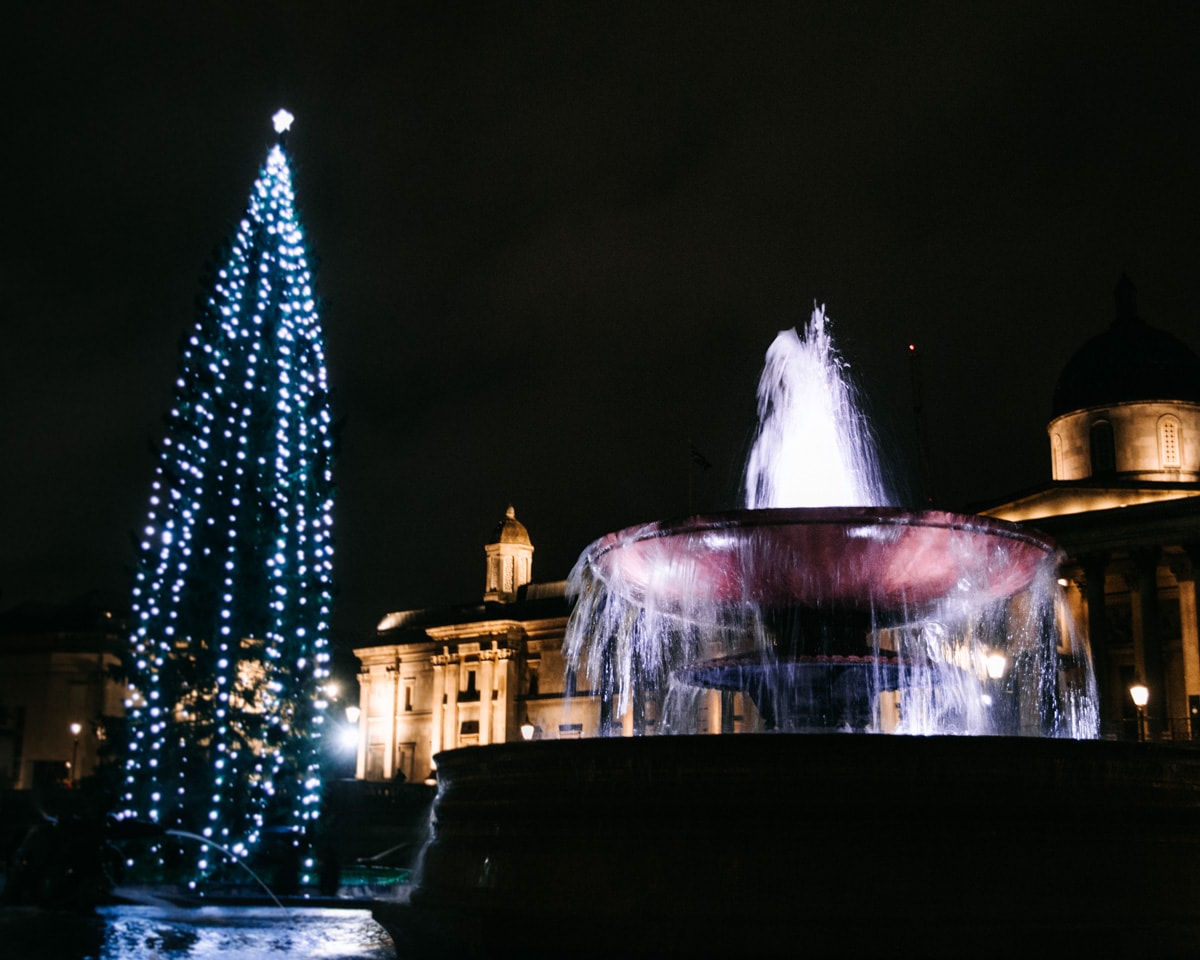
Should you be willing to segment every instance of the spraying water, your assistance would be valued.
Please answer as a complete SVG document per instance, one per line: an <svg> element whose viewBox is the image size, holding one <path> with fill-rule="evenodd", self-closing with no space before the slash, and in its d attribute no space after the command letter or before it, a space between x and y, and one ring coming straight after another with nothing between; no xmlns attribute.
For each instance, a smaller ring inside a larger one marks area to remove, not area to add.
<svg viewBox="0 0 1200 960"><path fill-rule="evenodd" d="M286 909L283 904L260 876L230 849L201 835L177 829L169 829L164 832L168 835L195 840L208 847L218 850L233 862L246 871L265 892L281 911L287 914Z"/></svg>
<svg viewBox="0 0 1200 960"><path fill-rule="evenodd" d="M794 328L780 332L768 351L758 387L758 429L746 464L744 501L747 508L850 506L889 506L892 501L883 484L872 432L859 408L854 388L828 333L824 306L815 306L802 338Z"/></svg>

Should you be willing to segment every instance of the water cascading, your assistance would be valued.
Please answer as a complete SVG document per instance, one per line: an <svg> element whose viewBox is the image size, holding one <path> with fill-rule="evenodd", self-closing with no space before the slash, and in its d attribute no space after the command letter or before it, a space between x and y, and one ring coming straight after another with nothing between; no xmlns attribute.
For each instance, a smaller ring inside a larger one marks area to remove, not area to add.
<svg viewBox="0 0 1200 960"><path fill-rule="evenodd" d="M595 541L581 556L569 578L575 604L564 645L570 665L585 674L601 699L601 733L675 734L754 731L1006 735L1093 738L1099 728L1090 655L1074 629L1056 580L1057 551L1048 540L1014 525L987 518L898 508L885 487L872 431L857 402L846 366L833 347L823 307L816 307L803 334L783 330L769 349L758 389L758 426L745 471L745 510L630 527Z"/></svg>

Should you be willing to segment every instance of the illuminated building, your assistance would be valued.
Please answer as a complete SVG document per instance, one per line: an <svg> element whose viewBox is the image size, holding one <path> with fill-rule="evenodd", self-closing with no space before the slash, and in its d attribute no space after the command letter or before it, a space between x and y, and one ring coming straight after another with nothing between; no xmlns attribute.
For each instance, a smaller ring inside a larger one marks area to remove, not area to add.
<svg viewBox="0 0 1200 960"><path fill-rule="evenodd" d="M1196 566L1200 559L1200 359L1176 337L1146 324L1137 313L1134 286L1124 276L1115 288L1116 318L1108 329L1084 343L1064 367L1055 390L1049 430L1052 481L999 503L975 508L978 513L1029 524L1051 535L1066 553L1061 575L1078 622L1087 633L1095 661L1103 734L1131 736L1138 713L1128 691L1141 682L1150 688L1146 716L1151 736L1200 737L1200 631L1197 620Z"/></svg>
<svg viewBox="0 0 1200 960"><path fill-rule="evenodd" d="M423 780L431 777L434 754L457 747L536 738L579 738L598 734L599 706L586 690L576 689L574 674L566 670L561 648L569 611L565 581L537 583L532 580L533 546L526 529L510 506L485 547L485 584L481 603L389 613L379 622L373 644L354 650L361 663L357 777L369 780Z"/></svg>

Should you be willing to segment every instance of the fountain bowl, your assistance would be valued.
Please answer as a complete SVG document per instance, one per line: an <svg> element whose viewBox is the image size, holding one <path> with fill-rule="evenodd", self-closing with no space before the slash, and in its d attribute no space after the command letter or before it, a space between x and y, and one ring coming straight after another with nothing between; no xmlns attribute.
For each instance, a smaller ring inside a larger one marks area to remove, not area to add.
<svg viewBox="0 0 1200 960"><path fill-rule="evenodd" d="M550 741L470 747L440 754L433 826L408 903L376 903L375 914L405 955L481 956L748 955L782 949L795 956L1007 957L1038 949L1070 955L1142 955L1152 944L1156 956L1200 956L1200 752L1185 745L992 737L908 737L828 734L750 734Z"/></svg>
<svg viewBox="0 0 1200 960"><path fill-rule="evenodd" d="M735 511L639 525L612 533L595 542L584 555L597 578L633 603L652 602L659 611L689 616L689 611L752 604L761 606L870 603L878 610L912 610L955 595L969 595L980 603L1007 598L1028 585L1057 551L1052 542L1034 532L1001 520L936 511L912 512L900 508L872 507L782 508Z"/></svg>
<svg viewBox="0 0 1200 960"><path fill-rule="evenodd" d="M1057 545L1041 534L1004 521L938 511L913 512L899 508L850 506L745 510L648 523L605 535L585 549L569 580L576 599L563 648L571 668L585 674L605 703L642 704L648 692L707 688L744 692L755 705L757 727L784 732L879 728L881 722L907 733L1006 733L1017 724L1056 737L1068 723L1071 735L1087 735L1090 670L1085 648L1057 615ZM669 694L654 706L660 730L699 733L687 701ZM988 658L999 655L1017 678L989 687L983 674Z"/></svg>

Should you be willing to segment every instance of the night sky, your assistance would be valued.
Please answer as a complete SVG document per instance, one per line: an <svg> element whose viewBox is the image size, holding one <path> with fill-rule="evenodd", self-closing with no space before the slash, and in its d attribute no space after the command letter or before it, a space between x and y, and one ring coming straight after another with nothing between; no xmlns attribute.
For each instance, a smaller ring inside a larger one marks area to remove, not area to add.
<svg viewBox="0 0 1200 960"><path fill-rule="evenodd" d="M25 4L0 41L5 72L0 373L0 610L27 601L66 602L96 589L125 594L177 361L205 265L236 222L273 137L269 117L283 105L297 116L290 136L301 212L317 262L335 416L343 420L335 533L338 631L367 631L387 611L481 597L484 542L510 501L532 535L535 579L561 579L590 540L635 522L737 506L761 360L778 330L805 322L815 300L826 304L837 344L858 380L897 484L921 500L909 344L917 343L934 504L954 510L1048 480L1046 426L1056 376L1075 348L1113 319L1112 288L1123 271L1137 284L1142 318L1200 348L1200 3L383 3L209 2ZM689 440L713 465L704 471L689 464Z"/></svg>

